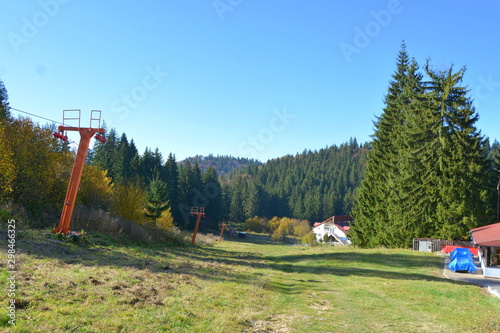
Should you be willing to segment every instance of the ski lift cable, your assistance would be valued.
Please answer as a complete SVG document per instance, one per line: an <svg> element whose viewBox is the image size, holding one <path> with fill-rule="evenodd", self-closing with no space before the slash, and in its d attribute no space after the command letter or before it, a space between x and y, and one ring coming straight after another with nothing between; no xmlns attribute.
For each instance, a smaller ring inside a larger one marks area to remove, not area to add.
<svg viewBox="0 0 500 333"><path fill-rule="evenodd" d="M16 108L10 107L10 109L32 116L49 121L55 123L59 124L64 125L62 122L56 121L55 120L44 117L31 113L21 110ZM76 142L70 139L69 138L67 142L72 144L76 144Z"/></svg>
<svg viewBox="0 0 500 333"><path fill-rule="evenodd" d="M64 125L62 122L56 121L51 119L36 115L37 114L30 113L16 108L10 107L10 109L26 114L39 118L55 123L59 124Z"/></svg>

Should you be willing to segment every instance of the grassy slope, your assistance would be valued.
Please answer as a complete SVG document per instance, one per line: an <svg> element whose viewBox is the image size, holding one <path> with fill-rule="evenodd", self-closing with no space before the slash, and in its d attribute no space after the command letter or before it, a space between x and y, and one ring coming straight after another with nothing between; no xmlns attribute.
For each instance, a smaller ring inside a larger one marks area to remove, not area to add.
<svg viewBox="0 0 500 333"><path fill-rule="evenodd" d="M112 245L98 245L85 248L57 242L51 238L31 233L18 234L17 248L25 252L17 256L21 263L18 268L18 300L25 309L17 311L18 323L13 332L275 332L458 332L497 331L500 327L500 300L487 295L478 287L441 279L442 259L435 255L404 250L362 250L350 248L283 246L236 241L225 241L213 247L147 247ZM6 273L2 269L0 279L5 281ZM4 314L0 313L0 323L5 323ZM6 325L3 330L11 329Z"/></svg>

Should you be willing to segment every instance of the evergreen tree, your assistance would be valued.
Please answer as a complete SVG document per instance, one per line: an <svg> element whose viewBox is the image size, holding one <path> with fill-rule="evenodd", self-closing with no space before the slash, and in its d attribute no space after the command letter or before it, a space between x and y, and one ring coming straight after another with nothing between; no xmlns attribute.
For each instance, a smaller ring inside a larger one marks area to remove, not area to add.
<svg viewBox="0 0 500 333"><path fill-rule="evenodd" d="M154 227L158 219L162 216L162 212L169 208L169 204L167 200L167 193L166 184L157 177L150 182L148 190L146 193L144 205L145 209L146 209L145 216L152 221Z"/></svg>
<svg viewBox="0 0 500 333"><path fill-rule="evenodd" d="M260 216L261 214L260 208L262 203L260 201L263 195L259 185L255 182L251 182L248 187L243 202L243 209L245 218L251 218L255 216Z"/></svg>
<svg viewBox="0 0 500 333"><path fill-rule="evenodd" d="M0 80L0 122L8 123L11 119L10 108L8 100L8 95L7 90L2 80Z"/></svg>
<svg viewBox="0 0 500 333"><path fill-rule="evenodd" d="M178 207L179 213L182 217L182 220L176 221L179 224L185 227L189 226L190 220L189 216L191 208L193 205L193 190L192 185L193 173L191 165L188 160L184 165L180 165L179 172L179 202Z"/></svg>
<svg viewBox="0 0 500 333"><path fill-rule="evenodd" d="M466 88L459 85L463 78L464 69L454 73L452 69L436 72L430 70L427 63L426 73L431 79L423 84L415 61L409 62L404 45L398 59L398 68L390 85L383 114L376 123L364 180L358 194L354 215L356 222L350 234L355 244L364 247L384 246L393 247L409 247L413 237L428 237L448 239L462 239L468 236L468 231L489 218L491 194L488 190L491 174L486 156L485 141L475 127L478 117L467 94Z"/></svg>
<svg viewBox="0 0 500 333"><path fill-rule="evenodd" d="M179 188L179 172L175 157L171 152L168 157L167 161L165 165L165 179L167 186L167 198L171 208L171 213L175 222L178 223L182 220L182 216L178 206L179 204L180 191Z"/></svg>
<svg viewBox="0 0 500 333"><path fill-rule="evenodd" d="M106 170L108 172L108 176L112 178L114 183L115 176L114 172L114 158L118 145L116 130L113 127L110 131L103 134L107 141L106 144L96 140L93 150L93 155L92 159L90 163L95 166L96 166L102 170ZM106 128L104 123L103 128Z"/></svg>
<svg viewBox="0 0 500 333"><path fill-rule="evenodd" d="M354 212L354 216L356 223L351 233L353 240L357 245L366 247L403 245L400 239L407 239L411 233L409 225L404 225L406 220L401 210L408 202L405 196L404 186L409 178L402 168L407 162L404 158L406 146L405 140L406 120L414 117L415 110L412 106L418 95L422 93L421 75L416 72L418 67L415 61L410 61L404 42L397 58L397 68L392 77L385 100L385 106L382 114L375 123L375 132L372 137L371 147L363 181L358 193L357 202Z"/></svg>
<svg viewBox="0 0 500 333"><path fill-rule="evenodd" d="M148 186L150 181L155 178L165 179L163 160L162 155L157 147L154 152L150 148L146 147L146 148L140 159L139 166L140 164L140 172L141 180Z"/></svg>
<svg viewBox="0 0 500 333"><path fill-rule="evenodd" d="M129 178L134 182L138 183L140 180L140 156L137 148L133 139L131 139L129 147L127 154L127 157L130 161L130 173Z"/></svg>
<svg viewBox="0 0 500 333"><path fill-rule="evenodd" d="M192 191L191 196L194 200L195 195L199 195L203 192L202 187L203 182L202 181L201 171L200 169L197 161L195 161L195 163L192 168L192 172L191 185ZM195 205L203 206L203 202L199 202ZM194 202L192 203L195 204Z"/></svg>
<svg viewBox="0 0 500 333"><path fill-rule="evenodd" d="M488 215L492 213L488 205L491 195L488 189L490 175L488 162L486 158L486 150L485 141L475 126L478 116L467 93L466 87L459 86L465 73L465 67L453 74L453 67L445 71L431 71L428 64L425 71L431 79L428 89L432 99L431 110L434 116L434 129L437 134L428 144L436 151L434 163L429 163L428 167L433 169L432 175L438 176L434 183L437 184L436 220L437 225L435 237L447 239L459 239L468 236L469 230L488 220Z"/></svg>
<svg viewBox="0 0 500 333"><path fill-rule="evenodd" d="M246 217L243 207L244 198L246 193L246 183L243 177L239 176L231 188L231 196L229 216L229 220L236 222L241 222L245 221Z"/></svg>
<svg viewBox="0 0 500 333"><path fill-rule="evenodd" d="M224 215L223 208L223 196L221 186L218 178L217 173L214 167L209 167L206 171L203 176L203 194L206 198L207 204L205 208L206 215L206 219L208 222L208 227L215 228L219 225L217 224L222 221Z"/></svg>
<svg viewBox="0 0 500 333"><path fill-rule="evenodd" d="M130 164L131 160L131 156L129 156L129 152L130 146L126 134L122 133L120 140L117 142L116 149L112 157L112 161L111 172L115 183L120 183L130 178L131 176L131 166Z"/></svg>

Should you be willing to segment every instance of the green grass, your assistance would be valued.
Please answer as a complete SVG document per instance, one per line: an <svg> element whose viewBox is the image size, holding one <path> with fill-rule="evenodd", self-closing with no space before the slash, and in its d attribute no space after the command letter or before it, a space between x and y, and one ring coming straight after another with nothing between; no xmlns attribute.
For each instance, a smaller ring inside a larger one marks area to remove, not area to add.
<svg viewBox="0 0 500 333"><path fill-rule="evenodd" d="M17 325L13 328L8 325L4 314L0 313L0 330L16 332L476 332L496 332L500 327L500 300L488 295L478 287L441 278L443 264L441 257L428 253L389 249L362 250L353 248L284 246L252 242L252 234L247 240L225 241L212 247L141 246L117 244L109 239L85 247L56 241L49 236L29 232L19 239L17 248L23 252L16 258L23 263L18 268L17 297L26 308L17 310Z"/></svg>

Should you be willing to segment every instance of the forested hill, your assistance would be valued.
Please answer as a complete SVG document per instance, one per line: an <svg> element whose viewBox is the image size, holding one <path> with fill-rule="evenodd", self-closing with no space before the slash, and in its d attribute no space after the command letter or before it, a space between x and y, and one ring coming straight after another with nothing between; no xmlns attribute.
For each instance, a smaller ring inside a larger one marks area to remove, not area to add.
<svg viewBox="0 0 500 333"><path fill-rule="evenodd" d="M189 157L184 160L179 162L182 166L187 160L192 166L197 162L199 167L202 172L205 172L207 168L213 167L215 168L219 176L223 176L229 173L229 172L244 168L250 165L255 165L259 166L263 164L259 161L252 159L229 156L224 155L222 156L219 155L215 156L211 154L207 156L197 155L193 157Z"/></svg>
<svg viewBox="0 0 500 333"><path fill-rule="evenodd" d="M253 165L231 176L227 184L230 188L231 198L229 213L230 220L239 221L255 216L285 216L312 221L321 221L335 214L347 214L351 212L354 202L355 191L362 179L367 157L368 144L359 145L355 139L351 139L349 143L334 146L316 151L305 151L301 154L287 156L271 160L260 167Z"/></svg>

